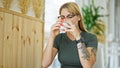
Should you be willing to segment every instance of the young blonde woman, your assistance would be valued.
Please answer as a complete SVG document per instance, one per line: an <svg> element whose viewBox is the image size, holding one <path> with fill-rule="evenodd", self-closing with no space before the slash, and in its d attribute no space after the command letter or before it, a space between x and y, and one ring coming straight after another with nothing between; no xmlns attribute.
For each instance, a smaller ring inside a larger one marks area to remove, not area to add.
<svg viewBox="0 0 120 68"><path fill-rule="evenodd" d="M47 68L52 62L57 53L58 53L58 58L61 64L61 68L92 68L96 60L97 45L98 45L97 39L95 35L92 34L87 32L84 27L84 25L80 11L78 5L74 2L68 2L64 4L60 7L59 14L61 15L57 18L59 18L59 21L53 25L52 25L49 39L46 47L43 53L43 59L42 64L43 68ZM65 33L60 33L61 23L64 23L60 20L63 20L64 19L65 23L66 21L68 25L65 25L66 28Z"/></svg>

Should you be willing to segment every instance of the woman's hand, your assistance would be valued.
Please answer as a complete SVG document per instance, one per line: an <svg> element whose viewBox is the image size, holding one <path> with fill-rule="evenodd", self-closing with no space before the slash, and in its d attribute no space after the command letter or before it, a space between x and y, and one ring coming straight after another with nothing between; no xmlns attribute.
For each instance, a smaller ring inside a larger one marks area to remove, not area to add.
<svg viewBox="0 0 120 68"><path fill-rule="evenodd" d="M54 24L53 24L51 28L51 36L54 37L55 37L59 34L60 30L59 31L60 27L60 23L62 22L58 22Z"/></svg>
<svg viewBox="0 0 120 68"><path fill-rule="evenodd" d="M81 29L77 28L78 27L73 24L71 23L73 22L68 21L69 23L67 24L70 24L66 26L67 30L66 28L66 32L70 32L74 37L76 40L80 39L81 35L80 37L80 30Z"/></svg>

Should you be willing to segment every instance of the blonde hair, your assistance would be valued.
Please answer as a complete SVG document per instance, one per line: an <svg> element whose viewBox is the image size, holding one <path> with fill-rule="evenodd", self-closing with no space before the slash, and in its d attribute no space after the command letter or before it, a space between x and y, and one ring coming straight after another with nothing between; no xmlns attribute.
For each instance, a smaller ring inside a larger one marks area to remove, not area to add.
<svg viewBox="0 0 120 68"><path fill-rule="evenodd" d="M60 7L59 12L60 16L61 14L61 12L63 8L66 8L68 11L69 12L73 14L79 15L81 20L79 21L78 22L79 29L86 32L87 31L84 26L84 25L80 11L79 7L78 6L75 2L68 2L64 4Z"/></svg>

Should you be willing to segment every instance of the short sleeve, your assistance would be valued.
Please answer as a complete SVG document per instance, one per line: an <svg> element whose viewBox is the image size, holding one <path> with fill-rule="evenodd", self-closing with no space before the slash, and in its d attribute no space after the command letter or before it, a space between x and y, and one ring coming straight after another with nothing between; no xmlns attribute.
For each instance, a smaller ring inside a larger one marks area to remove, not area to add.
<svg viewBox="0 0 120 68"><path fill-rule="evenodd" d="M98 44L97 37L95 35L91 34L90 34L86 37L88 37L87 40L87 45L86 43L87 47L96 47L97 49Z"/></svg>
<svg viewBox="0 0 120 68"><path fill-rule="evenodd" d="M55 38L54 42L54 46L52 46L59 50L59 39L60 39L58 34Z"/></svg>

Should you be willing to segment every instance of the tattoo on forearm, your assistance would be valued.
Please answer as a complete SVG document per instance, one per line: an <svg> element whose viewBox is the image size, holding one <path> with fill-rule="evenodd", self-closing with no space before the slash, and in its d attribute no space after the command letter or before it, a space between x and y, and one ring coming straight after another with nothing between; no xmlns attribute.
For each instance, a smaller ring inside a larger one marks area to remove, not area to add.
<svg viewBox="0 0 120 68"><path fill-rule="evenodd" d="M80 49L83 54L82 58L87 59L85 60L89 60L90 56L89 52L86 50L86 47L84 43L78 43L77 46L78 44L78 49Z"/></svg>
<svg viewBox="0 0 120 68"><path fill-rule="evenodd" d="M94 55L92 56L96 56L97 48L93 47L91 50L91 56Z"/></svg>

